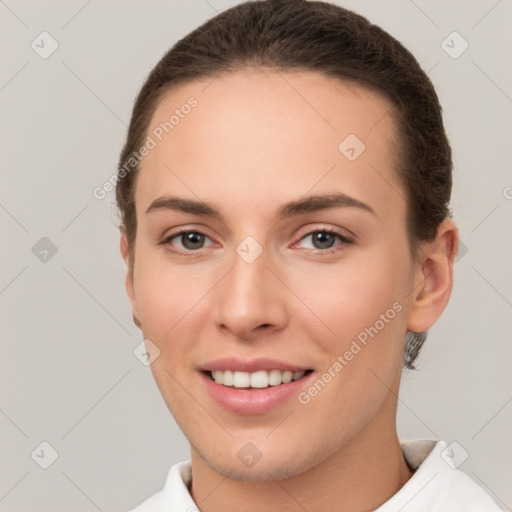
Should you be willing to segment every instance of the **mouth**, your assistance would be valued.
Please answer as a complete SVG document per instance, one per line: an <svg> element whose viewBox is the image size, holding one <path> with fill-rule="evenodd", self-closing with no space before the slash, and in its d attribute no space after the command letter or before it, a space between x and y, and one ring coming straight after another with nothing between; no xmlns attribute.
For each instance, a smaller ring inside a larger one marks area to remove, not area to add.
<svg viewBox="0 0 512 512"><path fill-rule="evenodd" d="M202 372L218 385L234 389L247 390L265 389L267 388L281 386L288 383L297 381L312 373L312 369L296 371L274 369L270 370L258 370L253 372L226 370L207 370Z"/></svg>
<svg viewBox="0 0 512 512"><path fill-rule="evenodd" d="M316 375L316 371L307 365L286 360L266 357L259 357L251 359L244 359L237 357L224 357L203 364L197 367L206 394L223 409L237 415L261 415L285 407L289 407L292 400L297 399L298 394L309 385Z"/></svg>
<svg viewBox="0 0 512 512"><path fill-rule="evenodd" d="M289 407L290 401L297 399L298 394L309 385L316 374L313 369L309 369L293 366L286 363L275 361L257 361L247 362L223 360L210 364L208 368L201 368L200 373L205 390L211 399L224 410L237 415L249 416L262 415L283 407Z"/></svg>

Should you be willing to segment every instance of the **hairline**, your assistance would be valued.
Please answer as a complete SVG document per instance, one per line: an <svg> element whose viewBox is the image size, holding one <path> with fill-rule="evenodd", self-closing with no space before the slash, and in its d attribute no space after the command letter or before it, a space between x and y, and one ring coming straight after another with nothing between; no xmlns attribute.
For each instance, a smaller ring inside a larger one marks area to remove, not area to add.
<svg viewBox="0 0 512 512"><path fill-rule="evenodd" d="M242 74L248 71L254 71L265 74L270 73L278 74L281 72L294 74L303 73L321 75L323 78L348 88L354 93L361 89L374 94L387 101L390 107L387 113L391 121L392 132L391 139L387 141L388 145L394 143L399 147L399 151L389 152L391 160L390 164L398 186L405 195L406 232L407 236L410 256L413 260L417 258L423 240L418 239L411 230L410 198L403 178L407 156L406 147L402 144L400 134L403 130L403 117L397 104L398 99L393 98L382 89L378 84L361 78L346 76L342 77L335 73L302 65L292 65L288 66L259 63L253 58L245 62L231 65L216 73L201 73L196 76L182 79L174 83L161 86L153 98L147 117L147 122L141 135L141 140L145 139L148 135L158 109L168 96L176 93L194 83L198 83L232 74ZM129 195L130 202L133 203L135 229L133 235L133 239L129 245L130 263L134 259L138 225L135 195L139 174L142 170L141 165L143 160L137 164L130 188Z"/></svg>

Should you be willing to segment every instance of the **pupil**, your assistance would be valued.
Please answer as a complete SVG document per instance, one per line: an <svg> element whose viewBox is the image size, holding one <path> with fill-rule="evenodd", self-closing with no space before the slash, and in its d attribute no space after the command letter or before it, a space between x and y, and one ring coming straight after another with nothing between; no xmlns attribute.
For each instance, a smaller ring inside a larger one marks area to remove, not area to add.
<svg viewBox="0 0 512 512"><path fill-rule="evenodd" d="M200 248L202 244L204 241L204 235L197 233L187 233L182 236L182 241L184 246L188 249L195 249Z"/></svg>
<svg viewBox="0 0 512 512"><path fill-rule="evenodd" d="M332 247L332 246L334 242L334 238L332 234L324 232L317 232L313 237L313 242L316 248L320 248L323 249Z"/></svg>

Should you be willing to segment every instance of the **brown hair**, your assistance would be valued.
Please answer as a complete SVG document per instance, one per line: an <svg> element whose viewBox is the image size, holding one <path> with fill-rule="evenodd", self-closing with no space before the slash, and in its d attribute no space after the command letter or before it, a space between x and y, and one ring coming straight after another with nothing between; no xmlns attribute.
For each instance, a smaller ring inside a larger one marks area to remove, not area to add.
<svg viewBox="0 0 512 512"><path fill-rule="evenodd" d="M452 163L450 146L444 129L440 104L432 83L411 53L389 34L360 15L333 4L317 1L295 0L246 1L212 18L177 42L161 59L152 70L136 98L126 140L119 160L116 190L116 198L121 217L121 223L128 240L132 269L137 225L134 194L140 160L133 157L144 144L151 119L162 96L173 87L186 82L251 67L266 67L280 70L305 69L369 88L387 97L394 106L393 118L397 121L401 152L396 170L405 190L407 202L407 227L411 252L414 256L421 242L434 240L440 223L451 215L449 205L452 183ZM403 365L410 370L428 333L408 333Z"/></svg>

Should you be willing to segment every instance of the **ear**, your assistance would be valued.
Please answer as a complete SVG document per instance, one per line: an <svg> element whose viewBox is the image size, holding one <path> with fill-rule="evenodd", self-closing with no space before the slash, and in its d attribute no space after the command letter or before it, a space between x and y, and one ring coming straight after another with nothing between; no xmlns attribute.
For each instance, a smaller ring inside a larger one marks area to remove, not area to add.
<svg viewBox="0 0 512 512"><path fill-rule="evenodd" d="M453 283L453 268L454 260L458 250L459 242L458 230L452 220L447 219L440 224L435 241L424 244L421 248L414 273L414 289L412 293L412 299L408 317L407 329L413 332L424 332L434 325L444 310L449 300Z"/></svg>
<svg viewBox="0 0 512 512"><path fill-rule="evenodd" d="M120 248L121 254L126 265L125 287L131 303L132 311L132 316L134 324L141 329L141 324L138 319L138 315L134 287L134 282L133 263L130 256L129 245L125 229L121 225L120 230Z"/></svg>

